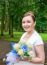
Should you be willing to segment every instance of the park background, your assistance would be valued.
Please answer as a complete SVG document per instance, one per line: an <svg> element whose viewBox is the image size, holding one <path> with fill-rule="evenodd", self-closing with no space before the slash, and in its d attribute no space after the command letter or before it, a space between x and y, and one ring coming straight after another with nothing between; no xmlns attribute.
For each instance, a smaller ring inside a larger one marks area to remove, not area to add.
<svg viewBox="0 0 47 65"><path fill-rule="evenodd" d="M21 21L22 23L22 18L25 12L29 11L33 11L35 15L36 21L36 30L38 31L42 38L45 44L45 52L47 52L47 47L46 49L47 45L47 0L0 0L0 64L3 65L5 64L2 62L2 59L6 53L10 50L10 42L17 42L21 39L20 38L24 32L24 29L23 31L21 24L22 24ZM45 64L47 64L47 53L46 56L46 60ZM6 49L7 47L7 51Z"/></svg>

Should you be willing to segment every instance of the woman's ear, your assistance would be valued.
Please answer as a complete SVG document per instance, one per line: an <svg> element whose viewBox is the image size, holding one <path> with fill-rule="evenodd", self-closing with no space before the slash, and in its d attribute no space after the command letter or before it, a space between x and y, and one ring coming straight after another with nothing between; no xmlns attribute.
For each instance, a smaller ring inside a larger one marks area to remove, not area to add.
<svg viewBox="0 0 47 65"><path fill-rule="evenodd" d="M34 27L36 25L36 21L35 20Z"/></svg>

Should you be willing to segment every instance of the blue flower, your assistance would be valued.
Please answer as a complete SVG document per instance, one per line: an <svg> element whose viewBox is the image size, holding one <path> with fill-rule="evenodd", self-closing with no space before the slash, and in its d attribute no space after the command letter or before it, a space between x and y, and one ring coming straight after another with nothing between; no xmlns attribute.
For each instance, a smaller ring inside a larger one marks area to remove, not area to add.
<svg viewBox="0 0 47 65"><path fill-rule="evenodd" d="M11 50L11 54L12 52L16 57L20 57L16 50Z"/></svg>
<svg viewBox="0 0 47 65"><path fill-rule="evenodd" d="M14 42L10 42L10 48L13 49L13 45L16 44Z"/></svg>
<svg viewBox="0 0 47 65"><path fill-rule="evenodd" d="M28 46L26 44L22 44L24 45L21 45L21 47L23 50L23 52L27 52L28 50Z"/></svg>
<svg viewBox="0 0 47 65"><path fill-rule="evenodd" d="M8 61L6 61L6 65L7 65L11 62Z"/></svg>

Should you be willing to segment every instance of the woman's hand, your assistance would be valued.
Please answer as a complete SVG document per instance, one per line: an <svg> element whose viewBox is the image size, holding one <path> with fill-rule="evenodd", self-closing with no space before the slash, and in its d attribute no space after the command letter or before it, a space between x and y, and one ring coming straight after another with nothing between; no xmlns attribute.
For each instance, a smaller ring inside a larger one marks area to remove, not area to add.
<svg viewBox="0 0 47 65"><path fill-rule="evenodd" d="M22 59L18 58L17 57L16 62L18 62Z"/></svg>
<svg viewBox="0 0 47 65"><path fill-rule="evenodd" d="M28 61L28 57L23 57L25 58L21 58L20 61Z"/></svg>

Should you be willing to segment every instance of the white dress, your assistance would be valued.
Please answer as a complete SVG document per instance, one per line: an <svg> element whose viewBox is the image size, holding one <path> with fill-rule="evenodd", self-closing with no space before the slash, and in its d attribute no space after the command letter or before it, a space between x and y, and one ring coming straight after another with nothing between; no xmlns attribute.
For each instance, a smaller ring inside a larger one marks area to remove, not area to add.
<svg viewBox="0 0 47 65"><path fill-rule="evenodd" d="M27 41L27 43L31 45L32 47L32 51L34 52L33 57L35 57L36 56L35 51L35 46L37 45L44 44L39 34L35 31L34 32ZM43 64L35 64L30 62L24 61L20 61L14 64L15 65L45 65ZM24 42L24 38L23 40L24 36L28 33L26 31L22 36L20 40L20 42Z"/></svg>

